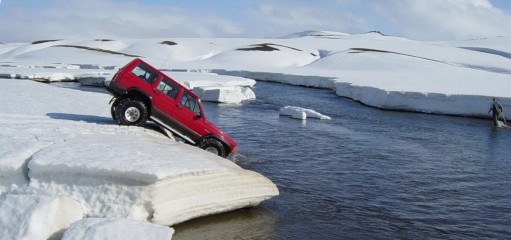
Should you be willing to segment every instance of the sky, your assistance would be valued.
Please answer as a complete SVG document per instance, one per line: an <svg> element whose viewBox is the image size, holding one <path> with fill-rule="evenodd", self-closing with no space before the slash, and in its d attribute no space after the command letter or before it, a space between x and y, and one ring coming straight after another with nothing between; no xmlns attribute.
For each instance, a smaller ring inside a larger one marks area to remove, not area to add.
<svg viewBox="0 0 511 240"><path fill-rule="evenodd" d="M311 30L335 31L352 34L357 34L373 31L379 31L385 34L423 41L458 40L504 36L511 36L511 0L180 0L0 0L0 42L28 42L53 39L97 39L197 37L221 37L258 38L277 37L299 32Z"/></svg>

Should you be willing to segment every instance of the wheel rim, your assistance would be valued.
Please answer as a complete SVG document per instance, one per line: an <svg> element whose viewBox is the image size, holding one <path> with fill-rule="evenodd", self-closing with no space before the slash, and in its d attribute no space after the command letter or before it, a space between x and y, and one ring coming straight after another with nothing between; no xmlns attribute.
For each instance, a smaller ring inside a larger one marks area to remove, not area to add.
<svg viewBox="0 0 511 240"><path fill-rule="evenodd" d="M206 151L212 153L216 155L219 155L219 152L217 148L213 147L208 147L204 149Z"/></svg>
<svg viewBox="0 0 511 240"><path fill-rule="evenodd" d="M130 122L135 122L140 119L141 114L139 109L135 107L130 107L125 110L125 119Z"/></svg>

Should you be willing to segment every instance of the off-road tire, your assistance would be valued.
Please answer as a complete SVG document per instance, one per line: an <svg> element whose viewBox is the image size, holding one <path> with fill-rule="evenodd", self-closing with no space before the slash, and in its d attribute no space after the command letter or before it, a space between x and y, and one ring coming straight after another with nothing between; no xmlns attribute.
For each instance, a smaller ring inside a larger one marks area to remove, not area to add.
<svg viewBox="0 0 511 240"><path fill-rule="evenodd" d="M144 125L148 117L148 113L146 105L140 100L129 98L121 100L115 108L114 113L115 111L115 118L119 125L140 126Z"/></svg>
<svg viewBox="0 0 511 240"><path fill-rule="evenodd" d="M199 146L200 148L205 150L206 151L217 155L221 157L226 157L226 150L222 143L219 141L213 138L207 138L201 141Z"/></svg>

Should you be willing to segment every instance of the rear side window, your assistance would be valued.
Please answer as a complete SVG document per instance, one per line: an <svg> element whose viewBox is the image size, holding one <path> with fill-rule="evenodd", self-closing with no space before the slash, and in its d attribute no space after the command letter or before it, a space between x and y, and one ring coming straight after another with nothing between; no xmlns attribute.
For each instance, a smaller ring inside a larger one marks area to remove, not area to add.
<svg viewBox="0 0 511 240"><path fill-rule="evenodd" d="M185 92L183 95L183 97L181 99L181 105L182 105L189 109L197 115L200 115L200 109L199 105L198 100L192 97L192 96Z"/></svg>
<svg viewBox="0 0 511 240"><path fill-rule="evenodd" d="M158 84L157 89L161 91L165 94L175 100L179 91L179 87L178 87L168 79L167 78L163 78L161 82Z"/></svg>
<svg viewBox="0 0 511 240"><path fill-rule="evenodd" d="M143 64L141 63L132 70L131 72L141 79L142 80L150 84L150 85L154 82L158 75L158 74Z"/></svg>

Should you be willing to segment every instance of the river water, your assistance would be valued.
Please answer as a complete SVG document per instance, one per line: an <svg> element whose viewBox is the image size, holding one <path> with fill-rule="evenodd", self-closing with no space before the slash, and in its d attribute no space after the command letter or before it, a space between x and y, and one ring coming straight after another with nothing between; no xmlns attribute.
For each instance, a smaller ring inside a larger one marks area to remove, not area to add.
<svg viewBox="0 0 511 240"><path fill-rule="evenodd" d="M175 226L176 232L173 239L432 239L511 239L511 129L494 129L490 120L442 116L379 110L337 96L331 91L258 81L255 88L257 99L240 105L222 105L206 103L206 116L239 141L239 149L235 161L244 168L259 172L276 183L281 195L263 202L260 206L197 219ZM279 116L278 109L288 105L310 108L329 116L332 120L309 119L304 121Z"/></svg>

